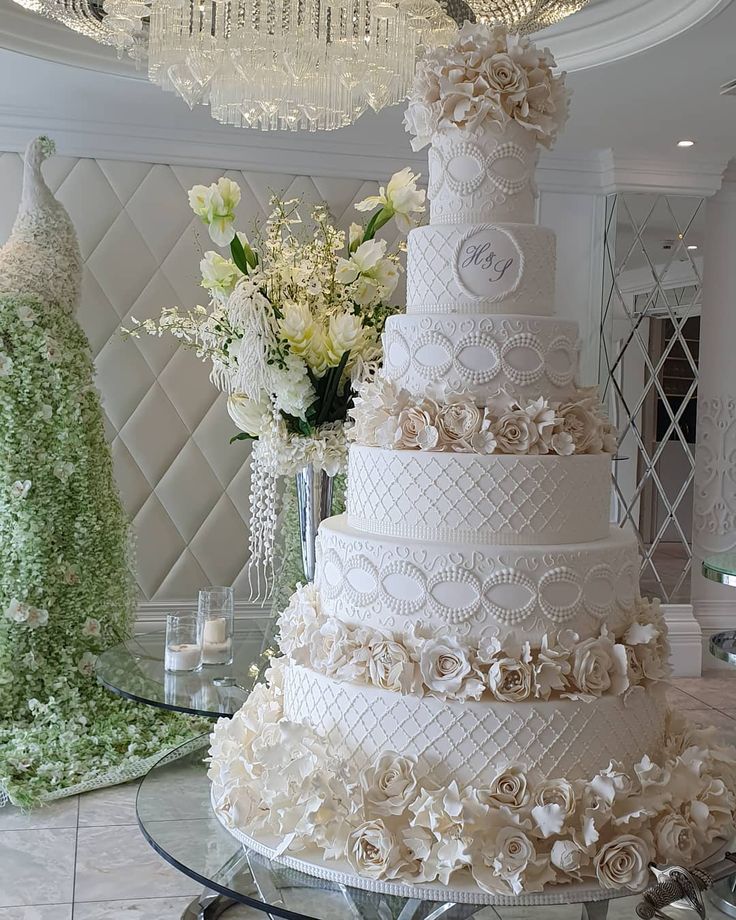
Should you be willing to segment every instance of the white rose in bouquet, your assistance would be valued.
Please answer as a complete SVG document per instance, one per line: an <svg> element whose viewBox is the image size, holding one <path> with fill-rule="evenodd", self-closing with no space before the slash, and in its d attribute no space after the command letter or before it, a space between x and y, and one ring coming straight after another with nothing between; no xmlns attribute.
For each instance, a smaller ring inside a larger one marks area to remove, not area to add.
<svg viewBox="0 0 736 920"><path fill-rule="evenodd" d="M648 835L638 837L631 835L621 835L601 847L594 860L595 873L603 888L629 888L635 891L644 888L649 878L649 864L653 855Z"/></svg>

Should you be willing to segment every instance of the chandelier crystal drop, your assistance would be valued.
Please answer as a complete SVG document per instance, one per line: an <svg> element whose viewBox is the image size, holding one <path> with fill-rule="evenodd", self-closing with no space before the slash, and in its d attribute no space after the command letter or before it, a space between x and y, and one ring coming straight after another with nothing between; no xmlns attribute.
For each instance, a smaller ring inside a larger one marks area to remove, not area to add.
<svg viewBox="0 0 736 920"><path fill-rule="evenodd" d="M588 4L590 0L469 0L477 19L486 22L502 22L511 29L524 33L530 33L540 31L557 23L582 9Z"/></svg>

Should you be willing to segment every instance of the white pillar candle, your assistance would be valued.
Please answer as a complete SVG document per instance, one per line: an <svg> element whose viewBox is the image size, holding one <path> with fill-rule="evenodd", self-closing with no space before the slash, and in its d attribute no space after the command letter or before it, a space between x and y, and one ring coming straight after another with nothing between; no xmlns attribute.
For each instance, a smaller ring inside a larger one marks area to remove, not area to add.
<svg viewBox="0 0 736 920"><path fill-rule="evenodd" d="M203 664L221 664L229 661L232 655L231 650L231 643L228 638L225 642L203 642L201 659Z"/></svg>
<svg viewBox="0 0 736 920"><path fill-rule="evenodd" d="M201 655L201 649L199 645L193 644L174 644L166 648L165 659L165 669L168 671L189 671L194 670L200 665Z"/></svg>
<svg viewBox="0 0 736 920"><path fill-rule="evenodd" d="M227 620L223 616L205 620L203 632L203 644L221 644L227 642Z"/></svg>

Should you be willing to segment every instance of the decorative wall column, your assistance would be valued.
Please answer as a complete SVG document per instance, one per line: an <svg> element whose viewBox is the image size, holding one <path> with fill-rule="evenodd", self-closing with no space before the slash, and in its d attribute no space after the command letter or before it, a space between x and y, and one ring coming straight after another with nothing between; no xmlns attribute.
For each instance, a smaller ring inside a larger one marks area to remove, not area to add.
<svg viewBox="0 0 736 920"><path fill-rule="evenodd" d="M736 627L736 589L719 585L704 578L700 571L704 556L736 549L736 161L732 161L725 173L721 190L707 202L704 253L703 299L701 317L696 465L694 498L692 598L695 615L702 628L705 649L703 668L715 667L715 660L707 653L707 642L712 633L720 629Z"/></svg>

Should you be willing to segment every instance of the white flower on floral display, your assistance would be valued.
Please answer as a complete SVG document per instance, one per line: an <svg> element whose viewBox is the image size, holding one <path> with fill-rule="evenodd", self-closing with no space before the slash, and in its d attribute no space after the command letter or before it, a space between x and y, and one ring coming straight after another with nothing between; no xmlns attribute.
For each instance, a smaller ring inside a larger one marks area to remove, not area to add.
<svg viewBox="0 0 736 920"><path fill-rule="evenodd" d="M576 454L599 453L603 451L603 425L601 420L595 412L595 400L591 398L585 398L573 403L561 405L558 410L558 414L562 420L562 430L572 437Z"/></svg>
<svg viewBox="0 0 736 920"><path fill-rule="evenodd" d="M381 187L377 196L370 196L355 205L356 209L360 211L372 211L379 207L384 208L394 216L398 227L401 232L406 233L416 224L415 216L424 212L426 193L422 190L417 189L416 183L419 176L412 173L411 168L407 167L392 175L385 189Z"/></svg>
<svg viewBox="0 0 736 920"><path fill-rule="evenodd" d="M316 399L316 394L309 378L306 365L296 355L289 355L286 359L284 368L275 372L274 390L275 396L275 408L279 411L298 418L304 418L308 409Z"/></svg>
<svg viewBox="0 0 736 920"><path fill-rule="evenodd" d="M75 467L73 463L69 461L58 461L54 466L53 471L55 476L64 483L68 481L72 474L74 473Z"/></svg>
<svg viewBox="0 0 736 920"><path fill-rule="evenodd" d="M305 288L308 294L312 296L317 296L322 293L323 287L321 281L316 276L312 275L306 283Z"/></svg>
<svg viewBox="0 0 736 920"><path fill-rule="evenodd" d="M195 185L188 193L190 206L196 215L208 226L209 234L213 242L219 246L228 246L235 236L234 223L235 218L234 211L241 199L241 191L238 184L226 177L221 177L218 182L207 187L200 185Z"/></svg>
<svg viewBox="0 0 736 920"><path fill-rule="evenodd" d="M487 804L494 804L500 806L506 806L514 810L522 808L529 804L531 793L525 772L520 765L510 765L504 770L498 774L487 788L479 791L480 800Z"/></svg>
<svg viewBox="0 0 736 920"><path fill-rule="evenodd" d="M497 447L496 437L490 429L482 430L472 435L470 442L470 446L476 453L489 455L494 453Z"/></svg>
<svg viewBox="0 0 736 920"><path fill-rule="evenodd" d="M30 480L24 480L22 481L18 480L13 483L11 487L11 497L18 500L24 499L29 493L32 484Z"/></svg>
<svg viewBox="0 0 736 920"><path fill-rule="evenodd" d="M454 637L449 637L442 639L430 639L424 642L421 650L419 667L423 681L427 688L443 698L449 694L455 696L460 692L464 682L471 672L471 667L467 651Z"/></svg>
<svg viewBox="0 0 736 920"><path fill-rule="evenodd" d="M519 827L508 826L499 829L495 837L494 845L496 853L493 863L493 868L500 878L507 882L514 894L520 894L524 887L523 878L524 874L530 865L536 863L537 855L533 842Z"/></svg>
<svg viewBox="0 0 736 920"><path fill-rule="evenodd" d="M17 314L18 318L24 325L29 327L32 326L37 318L37 315L33 309L27 304L21 304L17 309Z"/></svg>
<svg viewBox="0 0 736 920"><path fill-rule="evenodd" d="M17 624L25 623L28 619L29 605L20 601L16 598L12 598L4 612L5 617L11 621Z"/></svg>
<svg viewBox="0 0 736 920"><path fill-rule="evenodd" d="M253 437L258 437L267 429L271 414L271 401L265 393L261 393L258 399L252 399L244 394L235 393L228 396L226 405L228 414L239 430Z"/></svg>
<svg viewBox="0 0 736 920"><path fill-rule="evenodd" d="M26 622L27 626L31 629L35 629L41 627L46 626L49 618L49 614L47 610L42 608L31 607L29 607Z"/></svg>
<svg viewBox="0 0 736 920"><path fill-rule="evenodd" d="M350 352L360 349L365 337L365 331L363 327L361 317L350 312L330 316L327 337L327 346L329 359L334 367L339 363L345 352Z"/></svg>
<svg viewBox="0 0 736 920"><path fill-rule="evenodd" d="M386 241L373 239L363 242L347 260L343 258L338 259L335 275L336 281L341 284L350 284L357 280L360 275L370 273L384 257L387 246Z"/></svg>
<svg viewBox="0 0 736 920"><path fill-rule="evenodd" d="M70 586L78 585L80 580L79 568L75 565L69 565L64 568L63 579L64 583Z"/></svg>
<svg viewBox="0 0 736 920"><path fill-rule="evenodd" d="M13 366L13 362L10 356L3 352L0 352L0 377L5 377L10 376Z"/></svg>
<svg viewBox="0 0 736 920"><path fill-rule="evenodd" d="M50 336L46 338L43 348L42 354L50 364L55 365L60 363L63 359L63 354L57 342Z"/></svg>
<svg viewBox="0 0 736 920"><path fill-rule="evenodd" d="M439 432L436 426L436 420L439 408L433 401L426 399L418 406L409 406L400 412L397 424L395 447L399 449L413 449L432 450L439 443Z"/></svg>
<svg viewBox="0 0 736 920"><path fill-rule="evenodd" d="M378 281L367 276L363 275L353 284L350 290L354 300L361 306L368 306L380 301L381 289Z"/></svg>
<svg viewBox="0 0 736 920"><path fill-rule="evenodd" d="M53 411L52 407L48 404L42 404L39 411L39 417L44 421L50 421L53 415Z"/></svg>
<svg viewBox="0 0 736 920"><path fill-rule="evenodd" d="M233 261L225 258L215 251L207 251L200 263L200 269L202 276L201 286L208 290L228 295L233 291L242 274Z"/></svg>
<svg viewBox="0 0 736 920"><path fill-rule="evenodd" d="M289 344L292 351L299 355L305 355L309 352L313 336L316 328L313 316L307 303L287 301L283 306L281 319L279 321L280 332Z"/></svg>
<svg viewBox="0 0 736 920"><path fill-rule="evenodd" d="M403 123L406 131L412 135L411 142L412 149L416 152L422 149L429 144L436 129L436 116L432 107L421 101L411 101L405 110Z"/></svg>
<svg viewBox="0 0 736 920"><path fill-rule="evenodd" d="M600 638L591 637L579 643L573 652L572 667L572 678L574 685L581 694L598 697L607 692L617 695L621 694L629 687L627 658L625 646L614 642L604 626Z"/></svg>
<svg viewBox="0 0 736 920"><path fill-rule="evenodd" d="M82 627L82 636L98 638L101 634L101 623L98 619L87 617Z"/></svg>
<svg viewBox="0 0 736 920"><path fill-rule="evenodd" d="M349 836L347 855L354 869L361 875L368 878L395 878L401 871L403 864L399 843L381 819L366 822L354 830Z"/></svg>
<svg viewBox="0 0 736 920"><path fill-rule="evenodd" d="M379 262L371 274L374 280L378 283L379 287L380 299L384 301L391 297L397 287L400 275L399 269L396 263L391 259L385 258Z"/></svg>
<svg viewBox="0 0 736 920"><path fill-rule="evenodd" d="M491 425L491 429L496 439L498 448L501 452L509 454L529 454L533 446L537 443L539 436L536 426L525 411L520 409L511 411L503 415Z"/></svg>
<svg viewBox="0 0 736 920"><path fill-rule="evenodd" d="M543 454L549 453L552 448L552 441L555 429L560 423L555 410L543 396L524 407L524 411L534 425L538 434L538 439L532 447L532 452Z"/></svg>
<svg viewBox="0 0 736 920"><path fill-rule="evenodd" d="M349 228L349 239L348 237L349 248L352 249L355 245L356 249L363 241L364 229L360 224L353 222Z"/></svg>
<svg viewBox="0 0 736 920"><path fill-rule="evenodd" d="M653 856L649 835L642 831L642 836L622 835L603 845L595 857L594 864L596 875L603 888L629 888L633 890L639 890L645 887L649 878L649 864Z"/></svg>
<svg viewBox="0 0 736 920"><path fill-rule="evenodd" d="M492 662L488 673L488 684L495 698L502 701L517 702L527 699L532 694L533 678L533 670L531 664L527 661L506 657Z"/></svg>
<svg viewBox="0 0 736 920"><path fill-rule="evenodd" d="M97 656L87 650L80 658L77 665L78 671L85 676L92 676L95 672Z"/></svg>
<svg viewBox="0 0 736 920"><path fill-rule="evenodd" d="M368 812L380 816L401 815L417 794L416 758L402 755L392 752L384 752L378 756L372 764L361 773L360 780L363 796Z"/></svg>

